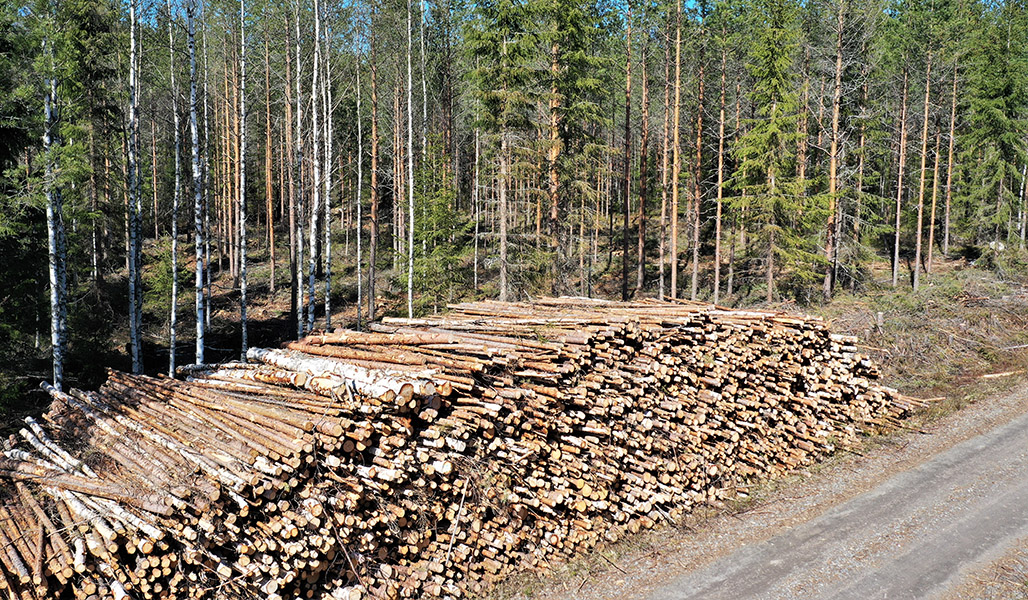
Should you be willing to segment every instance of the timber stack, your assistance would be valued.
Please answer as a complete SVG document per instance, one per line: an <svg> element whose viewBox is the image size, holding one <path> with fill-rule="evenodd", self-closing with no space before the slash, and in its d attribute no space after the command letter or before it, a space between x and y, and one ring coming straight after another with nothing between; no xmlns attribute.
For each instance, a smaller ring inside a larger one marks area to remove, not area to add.
<svg viewBox="0 0 1028 600"><path fill-rule="evenodd" d="M834 336L820 319L771 312L731 311L700 303L616 302L563 298L518 304L483 302L455 305L447 315L420 319L386 319L364 331L323 332L277 349L252 349L244 362L185 368L182 380L113 373L97 392L53 390L51 410L4 443L0 474L0 587L10 598L473 598L516 571L540 569L599 543L679 518L691 508L730 497L750 484L808 465L869 430L893 424L921 404L877 383L878 371L848 337Z"/></svg>

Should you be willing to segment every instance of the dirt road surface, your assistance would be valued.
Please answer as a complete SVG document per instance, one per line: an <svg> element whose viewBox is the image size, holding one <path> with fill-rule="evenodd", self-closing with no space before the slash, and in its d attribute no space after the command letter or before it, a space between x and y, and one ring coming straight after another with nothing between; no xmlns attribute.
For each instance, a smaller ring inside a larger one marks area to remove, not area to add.
<svg viewBox="0 0 1028 600"><path fill-rule="evenodd" d="M615 557L604 575L570 576L541 595L546 598L669 600L784 600L801 599L872 600L1000 598L1027 598L1028 573L1012 572L1006 565L1028 547L1028 386L1022 385L1009 394L980 401L915 432L891 436L865 455L838 460L801 481L787 485L741 514L728 514L705 521L694 532L669 531L657 534L632 553Z"/></svg>

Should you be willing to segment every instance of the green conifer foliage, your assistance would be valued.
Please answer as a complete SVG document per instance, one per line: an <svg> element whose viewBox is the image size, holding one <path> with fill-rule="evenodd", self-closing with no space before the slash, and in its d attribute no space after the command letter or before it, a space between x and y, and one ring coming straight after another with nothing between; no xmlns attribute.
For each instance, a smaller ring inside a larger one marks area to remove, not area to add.
<svg viewBox="0 0 1028 600"><path fill-rule="evenodd" d="M816 225L824 220L823 209L815 202L805 198L795 175L795 152L797 137L798 99L794 65L799 42L798 5L791 0L762 0L753 4L749 15L752 41L746 66L754 84L748 98L757 107L755 117L747 121L747 129L735 146L734 151L740 163L735 176L735 188L748 192L731 200L737 210L747 212L754 241L754 252L763 262L767 302L776 298L776 288L783 284L801 293L817 279L819 262L812 240Z"/></svg>

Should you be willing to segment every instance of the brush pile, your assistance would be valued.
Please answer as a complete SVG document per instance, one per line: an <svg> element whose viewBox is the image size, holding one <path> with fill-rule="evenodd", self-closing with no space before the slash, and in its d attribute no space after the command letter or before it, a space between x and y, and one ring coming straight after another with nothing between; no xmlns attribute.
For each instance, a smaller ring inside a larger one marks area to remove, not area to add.
<svg viewBox="0 0 1028 600"><path fill-rule="evenodd" d="M252 349L246 362L186 368L183 381L113 373L99 392L56 392L49 412L6 442L0 464L0 588L13 598L321 598L474 597L517 570L540 569L599 543L678 518L693 507L739 494L748 483L777 476L818 460L865 431L899 420L920 403L875 383L879 371L853 346L855 339L831 335L823 321L775 313L730 311L699 303L616 303L562 297L529 304L486 302L456 305L443 317L385 320L364 332L339 331L310 336L280 349Z"/></svg>

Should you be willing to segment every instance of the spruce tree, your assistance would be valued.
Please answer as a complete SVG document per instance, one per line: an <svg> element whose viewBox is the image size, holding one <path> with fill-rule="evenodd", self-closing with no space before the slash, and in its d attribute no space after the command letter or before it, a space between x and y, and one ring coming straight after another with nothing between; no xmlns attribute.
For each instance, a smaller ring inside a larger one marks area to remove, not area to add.
<svg viewBox="0 0 1028 600"><path fill-rule="evenodd" d="M968 166L968 180L976 183L969 187L965 201L970 203L975 218L971 221L979 238L998 242L1015 233L1015 228L1006 229L1016 206L1022 183L1022 167L1028 160L1025 149L1028 142L1028 21L1023 3L1005 2L984 9L973 29L974 42L968 72L970 98L967 128L964 138L964 154L962 163Z"/></svg>
<svg viewBox="0 0 1028 600"><path fill-rule="evenodd" d="M746 131L733 148L740 165L735 176L735 188L747 188L747 195L731 199L738 210L746 210L753 220L749 225L753 235L753 247L758 248L763 261L767 302L773 302L779 273L787 275L791 282L808 285L818 277L816 269L819 261L811 242L812 225L820 221L818 212L805 204L795 173L795 151L797 139L798 101L794 64L799 42L798 5L792 0L761 0L753 5L750 13L751 39L746 67L754 83L748 98L756 108L756 115L746 123Z"/></svg>
<svg viewBox="0 0 1028 600"><path fill-rule="evenodd" d="M534 65L537 59L534 19L537 7L514 0L487 0L478 4L475 17L469 25L466 34L468 49L477 67L471 74L475 94L483 106L478 125L499 137L498 211L499 231L499 299L506 302L510 296L508 213L508 192L510 187L511 153L515 135L530 126L529 111L539 96Z"/></svg>

